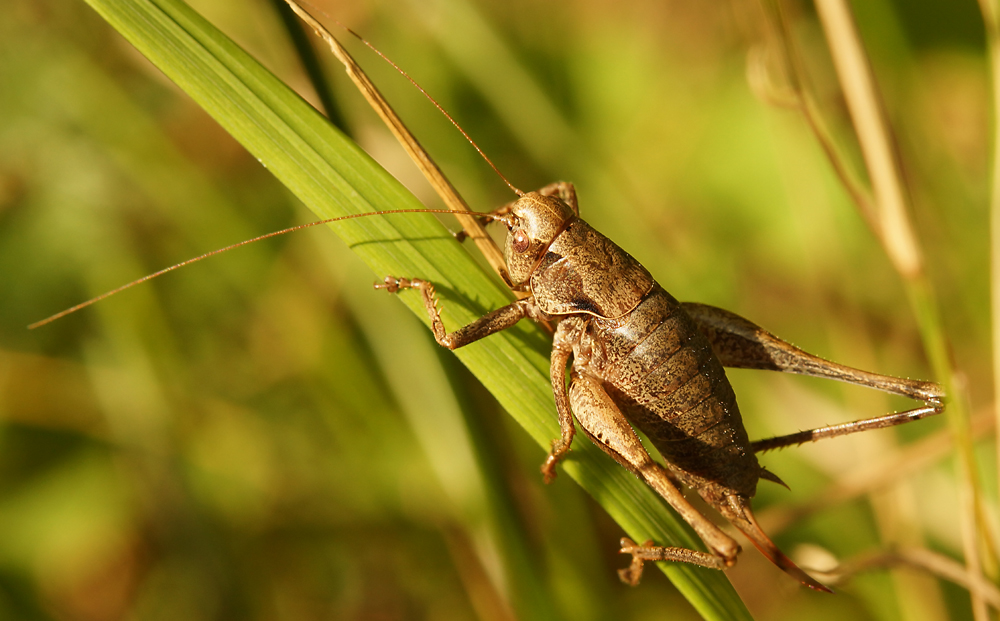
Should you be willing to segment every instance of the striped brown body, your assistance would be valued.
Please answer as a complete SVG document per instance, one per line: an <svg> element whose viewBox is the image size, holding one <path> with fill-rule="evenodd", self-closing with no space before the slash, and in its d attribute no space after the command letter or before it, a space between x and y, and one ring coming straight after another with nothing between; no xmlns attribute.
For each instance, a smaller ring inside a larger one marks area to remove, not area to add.
<svg viewBox="0 0 1000 621"><path fill-rule="evenodd" d="M756 521L750 503L760 478L782 482L759 465L754 451L903 423L940 413L945 392L935 383L881 375L840 365L806 353L732 312L701 304L681 303L664 290L640 263L580 218L572 185L559 183L528 194L488 215L508 228L504 260L508 285L528 295L450 333L442 323L433 286L424 280L387 277L381 287L391 291L420 288L437 343L454 350L508 328L525 317L556 323L550 362L550 376L560 429L541 470L546 481L554 480L557 465L570 452L577 426L604 452L645 482L689 523L705 544L709 552L622 539L621 552L632 555L632 565L618 573L628 584L637 584L645 561L685 562L720 570L734 565L741 546L692 505L674 484L679 481L694 491L738 529L775 565L810 588L829 591L781 552ZM925 401L925 406L896 414L750 443L724 366L776 370L852 382ZM652 459L635 430L643 432L663 456L663 464ZM567 387L565 371L572 364L571 382Z"/></svg>
<svg viewBox="0 0 1000 621"><path fill-rule="evenodd" d="M633 424L645 433L684 484L697 490L714 505L731 493L752 498L756 489L760 468L743 425L735 394L710 344L675 298L657 284L633 311L618 321L592 317L588 329L591 354L587 368L591 374L603 380L605 388Z"/></svg>
<svg viewBox="0 0 1000 621"><path fill-rule="evenodd" d="M633 425L645 433L667 461L673 474L715 506L727 504L726 497L735 494L748 498L754 495L760 470L741 419L734 392L710 344L678 302L658 284L637 260L581 219L573 219L554 238L530 279L536 302L549 316L585 321L588 327L573 346L573 372L597 379Z"/></svg>

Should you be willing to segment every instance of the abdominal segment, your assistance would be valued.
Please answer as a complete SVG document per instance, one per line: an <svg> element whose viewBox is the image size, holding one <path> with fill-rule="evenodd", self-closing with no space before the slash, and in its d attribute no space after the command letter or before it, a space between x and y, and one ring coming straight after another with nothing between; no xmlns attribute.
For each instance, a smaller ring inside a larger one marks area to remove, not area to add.
<svg viewBox="0 0 1000 621"><path fill-rule="evenodd" d="M618 320L592 319L589 330L590 355L585 372L600 379L631 422L646 435L683 482L698 491L714 504L732 493L748 497L754 494L761 469L750 447L733 390L709 343L677 301L657 284L632 312Z"/></svg>

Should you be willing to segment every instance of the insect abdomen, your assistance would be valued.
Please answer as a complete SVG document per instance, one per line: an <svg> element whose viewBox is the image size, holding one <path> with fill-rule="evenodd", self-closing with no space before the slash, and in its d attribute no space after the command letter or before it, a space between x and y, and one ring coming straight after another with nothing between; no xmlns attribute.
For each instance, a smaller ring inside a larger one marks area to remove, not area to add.
<svg viewBox="0 0 1000 621"><path fill-rule="evenodd" d="M606 389L614 396L631 422L646 434L667 461L681 471L686 484L712 496L736 493L749 497L754 494L760 470L746 434L733 390L706 337L701 334L676 299L657 284L630 314L618 320L594 319L591 324L593 350L589 368L604 380Z"/></svg>

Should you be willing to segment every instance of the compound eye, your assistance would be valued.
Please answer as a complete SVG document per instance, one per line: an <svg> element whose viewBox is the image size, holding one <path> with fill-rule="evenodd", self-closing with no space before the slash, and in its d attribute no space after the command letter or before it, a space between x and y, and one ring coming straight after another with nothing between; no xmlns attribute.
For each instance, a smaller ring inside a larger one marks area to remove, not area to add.
<svg viewBox="0 0 1000 621"><path fill-rule="evenodd" d="M522 229L519 229L513 233L513 249L518 253L523 253L528 250L530 244L530 240L527 235Z"/></svg>

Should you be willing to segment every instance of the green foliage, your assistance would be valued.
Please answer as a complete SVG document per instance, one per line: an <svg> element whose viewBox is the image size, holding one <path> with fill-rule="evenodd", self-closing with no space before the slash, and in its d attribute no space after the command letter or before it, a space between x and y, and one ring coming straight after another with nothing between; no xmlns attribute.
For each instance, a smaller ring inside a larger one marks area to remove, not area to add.
<svg viewBox="0 0 1000 621"><path fill-rule="evenodd" d="M745 613L722 574L686 567L666 569L693 609L651 571L635 591L616 585L614 543L621 534L566 479L544 488L536 470L557 427L548 389L545 334L529 324L458 353L492 398L389 296L370 292L370 272L323 231L260 244L171 275L29 335L23 325L175 261L308 218L274 177L319 216L420 205L409 192L226 38L235 39L286 81L308 94L276 13L245 3L196 5L225 36L178 1L136 2L92 0L93 8L186 92L182 95L84 4L14 1L0 28L0 339L0 525L0 615L22 618L316 618L367 616L469 618L500 609L525 618L738 617ZM576 182L586 217L645 263L676 296L730 307L819 354L898 375L927 376L903 291L797 115L767 108L746 88L743 51L727 18L706 7L673 17L556 5L481 13L457 3L433 7L353 7L338 16L381 46L451 111L514 182L525 190L561 178ZM902 37L875 59L888 69L886 103L897 115L934 276L949 302L943 312L959 362L977 386L988 361L983 228L985 96L978 50L923 47ZM940 497L955 493L946 468L906 476L888 492L850 500L786 529L780 507L820 497L843 471L901 451L888 432L764 457L795 491L763 487L756 506L780 545L815 544L840 558L913 539L955 555L958 532ZM506 293L431 217L405 215L349 221L334 229L376 274L415 275L439 282L449 328L505 303ZM748 549L730 575L756 616L895 618L919 609L965 614L967 600L927 578L864 574L833 598L804 592ZM814 382L736 372L735 381L753 438L879 413L903 404ZM497 180L427 103L375 58L356 54L476 209L511 200ZM567 469L633 537L682 542L691 536L651 493L580 438ZM336 98L353 136L432 207L433 200L350 84L330 66ZM890 11L862 28L900 29ZM930 421L898 434L911 440L938 425ZM415 294L399 296L423 319ZM825 106L842 138L846 122ZM508 425L494 398L524 429Z"/></svg>

